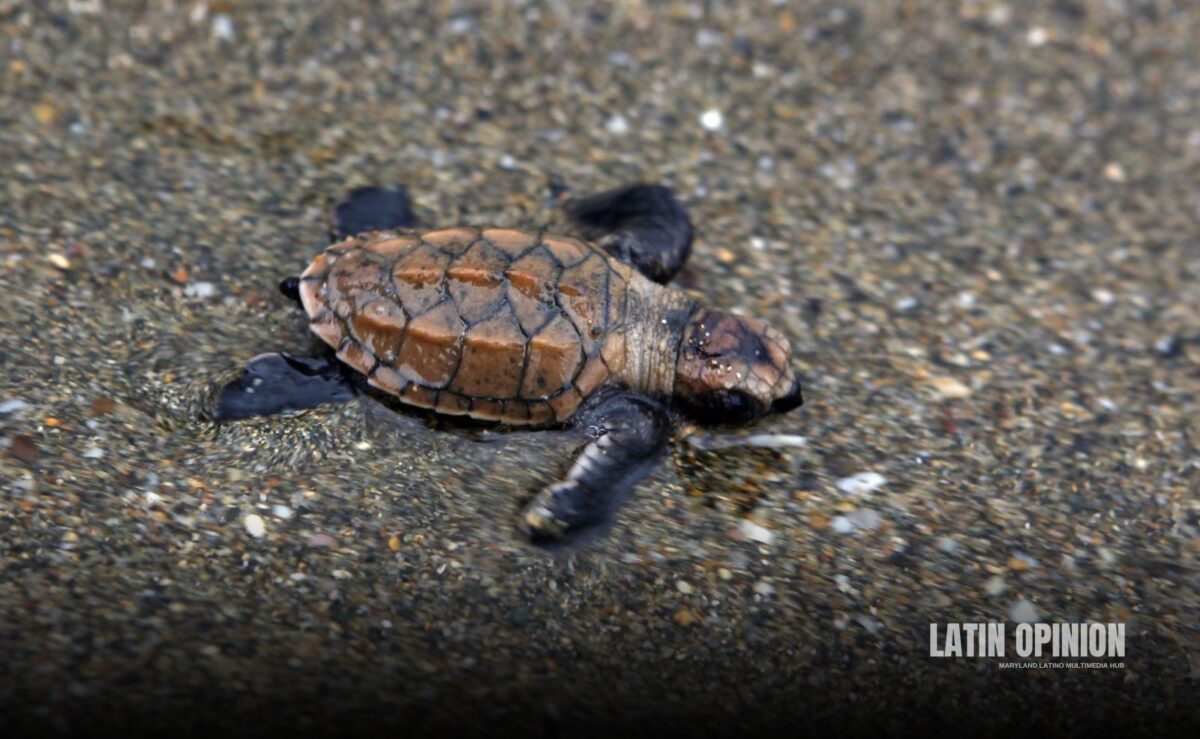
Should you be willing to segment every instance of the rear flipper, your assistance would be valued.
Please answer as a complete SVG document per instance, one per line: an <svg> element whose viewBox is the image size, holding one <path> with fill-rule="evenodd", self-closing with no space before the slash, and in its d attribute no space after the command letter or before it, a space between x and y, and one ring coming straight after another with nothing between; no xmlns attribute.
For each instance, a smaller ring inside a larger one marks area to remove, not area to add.
<svg viewBox="0 0 1200 739"><path fill-rule="evenodd" d="M663 407L654 401L632 393L622 392L604 399L582 415L577 423L593 428L593 438L578 456L565 479L544 489L523 511L520 526L533 544L549 550L572 548L605 532L612 524L614 514L629 497L637 483L650 473L661 457L670 433L669 419Z"/></svg>
<svg viewBox="0 0 1200 739"><path fill-rule="evenodd" d="M357 234L380 230L416 228L419 222L412 210L411 201L405 187L397 185L390 187L379 187L373 186L357 188L335 207L330 232L331 237L335 242ZM299 277L291 276L281 281L279 288L282 294L300 305Z"/></svg>
<svg viewBox="0 0 1200 739"><path fill-rule="evenodd" d="M212 414L213 420L232 420L310 408L327 403L345 402L355 398L356 391L334 359L322 357L294 357L280 353L270 353L257 356L248 362L242 374L220 390Z"/></svg>
<svg viewBox="0 0 1200 739"><path fill-rule="evenodd" d="M605 249L615 257L634 266L648 278L659 283L666 283L677 273L687 259L693 238L693 228L687 213L668 188L658 185L634 184L568 202L565 209L570 218L580 226L590 238L598 238Z"/></svg>
<svg viewBox="0 0 1200 739"><path fill-rule="evenodd" d="M405 188L399 185L391 187L363 187L353 190L335 209L331 231L332 238L336 241L358 234L379 230L417 228L418 222L412 210L411 201Z"/></svg>

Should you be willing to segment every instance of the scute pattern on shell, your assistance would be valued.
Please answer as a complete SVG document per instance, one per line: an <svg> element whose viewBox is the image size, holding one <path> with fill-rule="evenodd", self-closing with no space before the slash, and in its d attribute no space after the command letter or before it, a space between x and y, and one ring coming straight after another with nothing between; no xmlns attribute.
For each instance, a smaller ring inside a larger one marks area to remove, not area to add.
<svg viewBox="0 0 1200 739"><path fill-rule="evenodd" d="M318 255L301 276L300 293L313 332L337 350L337 358L366 375L370 384L411 404L444 413L522 425L542 425L567 420L585 397L620 370L624 360L624 323L627 289L632 270L591 244L570 237L508 229L451 228L432 231L384 231L347 238Z"/></svg>

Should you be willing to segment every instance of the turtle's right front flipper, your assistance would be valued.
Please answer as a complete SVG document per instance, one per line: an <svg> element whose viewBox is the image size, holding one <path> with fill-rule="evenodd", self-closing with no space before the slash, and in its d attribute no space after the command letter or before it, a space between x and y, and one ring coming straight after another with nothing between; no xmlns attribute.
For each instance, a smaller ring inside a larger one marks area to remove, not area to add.
<svg viewBox="0 0 1200 739"><path fill-rule="evenodd" d="M665 450L670 431L669 419L663 407L651 399L633 393L621 392L602 400L590 410L581 413L578 423L590 427L593 437L578 456L565 479L546 488L524 509L520 524L523 531L534 545L550 550L571 548L606 531L611 525L614 513L627 500L637 483L651 472Z"/></svg>
<svg viewBox="0 0 1200 739"><path fill-rule="evenodd" d="M693 239L693 227L686 211L668 188L660 185L633 184L567 202L564 206L568 216L584 230L584 235L596 239L614 257L633 266L654 282L665 284L678 272L688 257Z"/></svg>
<svg viewBox="0 0 1200 739"><path fill-rule="evenodd" d="M294 357L280 353L270 353L257 356L248 362L241 375L220 390L212 414L213 420L233 420L310 408L329 403L345 402L355 398L356 391L335 359L320 357Z"/></svg>

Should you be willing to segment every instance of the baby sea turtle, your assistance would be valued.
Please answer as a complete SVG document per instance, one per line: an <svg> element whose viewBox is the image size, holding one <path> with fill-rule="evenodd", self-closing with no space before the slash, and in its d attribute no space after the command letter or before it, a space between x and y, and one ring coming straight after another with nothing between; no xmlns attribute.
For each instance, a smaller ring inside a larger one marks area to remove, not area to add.
<svg viewBox="0 0 1200 739"><path fill-rule="evenodd" d="M523 511L520 526L533 543L549 548L576 543L607 528L612 514L661 457L675 422L681 417L705 424L742 424L796 408L803 402L787 339L761 321L703 307L679 291L665 286L690 252L693 228L685 211L665 186L638 184L567 202L567 215L591 241L539 231L468 227L420 230L404 188L361 188L335 208L333 243L298 276L283 280L281 291L302 304L314 333L336 351L336 356L304 357L265 353L251 361L242 375L220 391L213 416L222 420L269 414L352 399L363 382L412 406L518 427L580 426L591 435L564 479L543 489Z"/></svg>

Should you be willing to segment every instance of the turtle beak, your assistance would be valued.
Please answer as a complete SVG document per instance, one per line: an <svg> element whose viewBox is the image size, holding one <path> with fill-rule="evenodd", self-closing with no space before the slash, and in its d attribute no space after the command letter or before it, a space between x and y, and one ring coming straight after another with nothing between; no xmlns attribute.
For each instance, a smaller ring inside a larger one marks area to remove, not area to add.
<svg viewBox="0 0 1200 739"><path fill-rule="evenodd" d="M792 387L787 394L773 401L771 408L771 413L786 413L802 405L803 401L800 381L798 377L794 382Z"/></svg>

